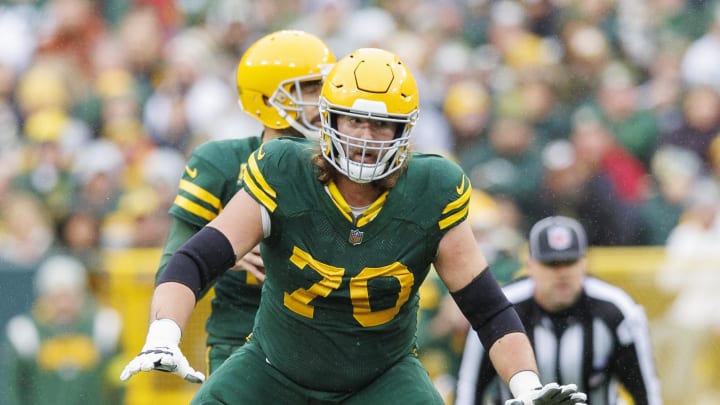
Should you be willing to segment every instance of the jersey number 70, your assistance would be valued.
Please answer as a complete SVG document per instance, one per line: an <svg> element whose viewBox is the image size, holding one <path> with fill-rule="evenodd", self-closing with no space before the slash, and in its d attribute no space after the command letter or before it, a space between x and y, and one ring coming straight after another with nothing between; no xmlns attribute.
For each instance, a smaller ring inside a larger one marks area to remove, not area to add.
<svg viewBox="0 0 720 405"><path fill-rule="evenodd" d="M371 327L384 324L392 320L398 313L402 305L408 301L414 280L414 276L405 265L395 262L383 267L366 267L349 281L350 295L352 303L354 319L364 327ZM299 288L292 292L284 294L284 304L287 308L300 315L310 318L314 317L314 306L309 303L319 297L328 297L332 292L340 287L345 269L329 265L316 260L308 253L295 246L290 261L301 270L309 268L321 275L323 279L307 288ZM375 311L371 307L367 281L375 277L394 277L399 281L400 289L396 302L393 307Z"/></svg>

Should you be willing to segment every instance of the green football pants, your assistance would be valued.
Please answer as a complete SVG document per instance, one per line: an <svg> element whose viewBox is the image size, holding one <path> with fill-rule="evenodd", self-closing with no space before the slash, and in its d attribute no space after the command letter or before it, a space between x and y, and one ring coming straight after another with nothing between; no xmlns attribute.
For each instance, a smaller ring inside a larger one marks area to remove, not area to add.
<svg viewBox="0 0 720 405"><path fill-rule="evenodd" d="M243 345L215 344L208 347L208 374L214 373L218 368L225 360L229 358L232 353L239 349Z"/></svg>
<svg viewBox="0 0 720 405"><path fill-rule="evenodd" d="M348 392L330 392L315 390L297 384L286 377L279 371L266 362L266 357L257 343L252 341L236 351L218 368L210 376L192 400L191 405L279 404L296 405L370 405L443 405L444 401L433 385L425 369L415 355L409 354L390 368L367 386L358 391ZM328 368L327 373L334 372Z"/></svg>

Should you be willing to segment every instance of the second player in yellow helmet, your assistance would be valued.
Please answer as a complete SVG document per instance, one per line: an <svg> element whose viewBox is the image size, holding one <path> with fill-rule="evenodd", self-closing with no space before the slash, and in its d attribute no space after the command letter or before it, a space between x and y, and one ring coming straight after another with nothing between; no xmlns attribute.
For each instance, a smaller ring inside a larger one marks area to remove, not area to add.
<svg viewBox="0 0 720 405"><path fill-rule="evenodd" d="M274 129L283 129L292 127L305 137L316 139L319 130L315 120L304 108L317 109L317 95L306 94L308 83L317 83L319 88L324 74L335 61L334 54L324 42L312 34L295 30L282 30L265 36L251 45L241 58L236 71L236 79L239 98L243 110L257 119L265 126Z"/></svg>
<svg viewBox="0 0 720 405"><path fill-rule="evenodd" d="M240 179L247 166L246 162L251 153L269 140L283 136L317 138L320 122L317 104L326 65L336 62L333 53L323 41L308 32L283 30L266 35L249 47L240 60L237 70L237 87L242 109L264 125L263 133L253 136L238 134L238 138L207 142L195 149L189 159L170 212L173 220L157 275L161 279L171 256L176 250L222 211L235 193L243 186ZM238 348L245 343L245 338L250 334L260 300L261 282L252 273L262 271L264 265L258 247L254 247L247 255L239 257L233 270L221 276L214 285L215 290L210 317L207 321L208 372L212 373ZM163 354L157 354L167 362L157 366L195 382L202 382L204 374L192 369L180 351L172 347ZM179 336L177 325L165 320L153 324L153 330L161 330L168 336ZM128 366L121 377L124 381L142 368L153 367L138 360ZM195 293L199 300L207 291L209 287Z"/></svg>

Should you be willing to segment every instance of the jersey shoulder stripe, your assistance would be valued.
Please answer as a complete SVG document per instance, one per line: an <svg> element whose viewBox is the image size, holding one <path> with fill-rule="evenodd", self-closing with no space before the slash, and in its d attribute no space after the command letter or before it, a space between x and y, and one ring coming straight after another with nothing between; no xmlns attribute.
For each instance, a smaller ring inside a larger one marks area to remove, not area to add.
<svg viewBox="0 0 720 405"><path fill-rule="evenodd" d="M417 204L424 205L431 201L437 204L433 209L439 210L428 217L433 219L435 229L445 232L465 220L469 210L469 201L472 190L470 181L459 166L453 162L438 155L415 153L409 161L407 177L407 192L420 193L417 197Z"/></svg>
<svg viewBox="0 0 720 405"><path fill-rule="evenodd" d="M256 157L256 153L253 153L248 162L248 170L245 171L243 175L243 182L248 192L256 198L257 198L262 205L272 213L277 207L277 202L276 200L277 194L273 188L266 181L257 163Z"/></svg>
<svg viewBox="0 0 720 405"><path fill-rule="evenodd" d="M178 194L175 199L173 203L174 206L203 219L209 222L211 221L218 215L220 206L217 210L212 210L207 208L202 205L195 202L187 198L182 195Z"/></svg>
<svg viewBox="0 0 720 405"><path fill-rule="evenodd" d="M200 200L206 203L213 208L219 211L222 207L222 204L219 198L211 192L200 186L185 179L181 179L179 185L179 189L188 193Z"/></svg>
<svg viewBox="0 0 720 405"><path fill-rule="evenodd" d="M295 176L296 172L307 173L307 167L312 166L310 162L310 150L315 151L316 143L308 141L303 138L295 138L285 137L271 140L266 142L252 154L248 160L247 170L243 174L244 189L270 212L274 212L278 206L278 188L282 188L286 194L298 191L292 188L292 184L298 182L300 178ZM293 182L287 181L288 173L292 173Z"/></svg>
<svg viewBox="0 0 720 405"><path fill-rule="evenodd" d="M262 140L258 137L251 137L207 142L197 147L190 156L179 184L176 197L170 210L170 214L184 221L197 226L202 226L216 217L226 204L241 186L239 176L251 152L259 146Z"/></svg>
<svg viewBox="0 0 720 405"><path fill-rule="evenodd" d="M446 205L442 212L445 216L438 223L441 230L460 222L467 217L469 210L469 201L472 188L469 180L466 175L462 175L462 180L460 185L456 189L459 197Z"/></svg>

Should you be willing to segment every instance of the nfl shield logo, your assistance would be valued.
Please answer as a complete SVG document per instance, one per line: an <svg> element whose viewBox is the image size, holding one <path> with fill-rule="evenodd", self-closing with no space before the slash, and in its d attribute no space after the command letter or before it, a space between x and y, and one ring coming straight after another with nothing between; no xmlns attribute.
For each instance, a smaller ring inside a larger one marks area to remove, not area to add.
<svg viewBox="0 0 720 405"><path fill-rule="evenodd" d="M363 232L356 229L350 231L349 242L353 245L358 245L362 242L363 236Z"/></svg>
<svg viewBox="0 0 720 405"><path fill-rule="evenodd" d="M549 247L555 250L565 250L571 247L572 243L572 236L570 231L568 228L560 227L553 227L548 230L548 241Z"/></svg>

